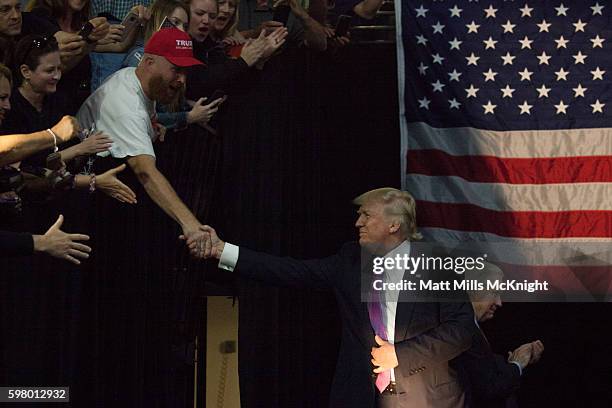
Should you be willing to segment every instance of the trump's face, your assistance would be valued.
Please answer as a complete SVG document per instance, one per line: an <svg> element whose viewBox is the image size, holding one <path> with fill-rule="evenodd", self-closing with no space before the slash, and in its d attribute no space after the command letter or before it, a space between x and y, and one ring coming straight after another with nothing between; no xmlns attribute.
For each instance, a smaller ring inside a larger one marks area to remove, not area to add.
<svg viewBox="0 0 612 408"><path fill-rule="evenodd" d="M393 224L385 213L385 205L377 201L370 201L361 205L358 211L358 218L355 225L359 232L359 242L362 247L366 246L371 247L387 246L392 236Z"/></svg>

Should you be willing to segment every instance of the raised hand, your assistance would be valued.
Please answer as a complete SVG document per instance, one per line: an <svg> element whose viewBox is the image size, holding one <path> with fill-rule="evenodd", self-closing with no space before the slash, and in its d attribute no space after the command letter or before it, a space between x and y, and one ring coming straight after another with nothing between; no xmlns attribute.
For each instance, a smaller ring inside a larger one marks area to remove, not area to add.
<svg viewBox="0 0 612 408"><path fill-rule="evenodd" d="M79 259L87 259L91 251L90 247L76 241L85 241L89 240L89 236L81 234L67 234L60 229L64 220L63 215L60 215L57 220L48 230L44 235L33 235L34 245L34 250L40 252L44 252L56 258L63 259L78 265L81 263Z"/></svg>
<svg viewBox="0 0 612 408"><path fill-rule="evenodd" d="M136 204L136 195L131 189L117 178L117 174L125 169L127 165L123 164L95 177L96 178L96 188L111 197L121 202L132 204Z"/></svg>
<svg viewBox="0 0 612 408"><path fill-rule="evenodd" d="M109 33L110 25L105 17L96 17L88 21L94 26L94 28L91 33L88 37L91 42L97 42L104 39Z"/></svg>
<svg viewBox="0 0 612 408"><path fill-rule="evenodd" d="M79 155L86 156L109 150L113 142L111 138L105 134L101 132L97 132L82 141L78 146Z"/></svg>
<svg viewBox="0 0 612 408"><path fill-rule="evenodd" d="M217 112L221 103L226 99L220 98L205 105L204 106L204 102L207 101L207 98L200 98L193 106L191 110L187 115L187 123L191 124L194 123L208 123L211 119L213 115Z"/></svg>
<svg viewBox="0 0 612 408"><path fill-rule="evenodd" d="M80 127L75 117L69 116L65 116L55 125L51 129L58 139L58 143L67 142L75 136L80 132Z"/></svg>

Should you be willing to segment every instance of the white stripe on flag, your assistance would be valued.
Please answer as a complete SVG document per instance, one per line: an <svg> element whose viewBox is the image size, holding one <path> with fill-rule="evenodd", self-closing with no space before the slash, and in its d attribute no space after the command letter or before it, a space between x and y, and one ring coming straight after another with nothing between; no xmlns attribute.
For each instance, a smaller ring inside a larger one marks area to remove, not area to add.
<svg viewBox="0 0 612 408"><path fill-rule="evenodd" d="M507 158L540 158L590 156L605 156L612 155L612 128L582 129L511 131L500 131L484 130L466 127L458 128L434 128L423 122L407 123L403 138L402 143L407 143L407 149L412 150L437 149L455 156L480 155Z"/></svg>
<svg viewBox="0 0 612 408"><path fill-rule="evenodd" d="M458 204L471 204L488 209L498 211L549 211L612 210L612 183L538 184L517 184L469 182L460 177L452 176L429 176L417 174L408 174L406 182L406 188L417 200Z"/></svg>

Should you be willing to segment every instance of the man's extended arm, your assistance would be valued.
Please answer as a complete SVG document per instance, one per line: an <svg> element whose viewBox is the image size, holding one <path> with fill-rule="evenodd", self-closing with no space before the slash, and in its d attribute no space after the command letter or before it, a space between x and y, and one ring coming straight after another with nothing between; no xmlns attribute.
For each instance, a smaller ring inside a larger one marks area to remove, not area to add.
<svg viewBox="0 0 612 408"><path fill-rule="evenodd" d="M198 228L202 225L182 201L163 174L157 169L154 157L149 155L140 155L129 157L127 161L130 166L152 200L163 210L180 225L183 230L184 236L198 241L206 234Z"/></svg>
<svg viewBox="0 0 612 408"><path fill-rule="evenodd" d="M60 122L50 129L54 133L45 130L29 134L8 135L0 137L0 166L6 165L20 161L41 150L54 146L54 138L53 134L57 137L57 144L68 141L78 133L79 127L75 118L68 116L64 116Z"/></svg>

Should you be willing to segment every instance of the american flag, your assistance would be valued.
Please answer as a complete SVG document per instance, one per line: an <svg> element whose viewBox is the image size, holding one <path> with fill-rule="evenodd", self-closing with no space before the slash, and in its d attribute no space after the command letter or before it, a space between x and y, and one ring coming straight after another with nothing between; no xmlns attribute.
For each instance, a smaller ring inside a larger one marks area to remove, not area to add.
<svg viewBox="0 0 612 408"><path fill-rule="evenodd" d="M398 59L403 171L403 186L416 197L419 228L426 238L438 241L508 242L553 250L555 259L535 262L549 266L570 264L558 248L571 242L572 250L590 243L606 244L612 242L612 43L612 5L601 1L452 1L396 0L398 39Z"/></svg>

